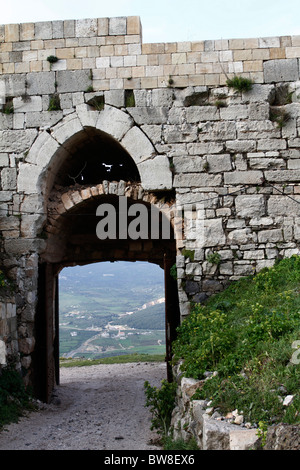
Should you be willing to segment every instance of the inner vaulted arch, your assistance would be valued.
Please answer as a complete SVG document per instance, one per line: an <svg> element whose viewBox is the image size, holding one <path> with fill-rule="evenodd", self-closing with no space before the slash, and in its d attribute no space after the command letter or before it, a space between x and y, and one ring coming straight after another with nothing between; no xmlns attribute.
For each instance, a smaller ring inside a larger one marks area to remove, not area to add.
<svg viewBox="0 0 300 470"><path fill-rule="evenodd" d="M105 132L91 127L85 127L82 131L77 134L73 145L72 138L68 143L68 147L62 160L57 169L54 185L59 185L65 187L76 185L85 185L92 186L100 183L104 181L118 181L123 180L127 182L140 182L140 175L135 163L129 154L120 143Z"/></svg>

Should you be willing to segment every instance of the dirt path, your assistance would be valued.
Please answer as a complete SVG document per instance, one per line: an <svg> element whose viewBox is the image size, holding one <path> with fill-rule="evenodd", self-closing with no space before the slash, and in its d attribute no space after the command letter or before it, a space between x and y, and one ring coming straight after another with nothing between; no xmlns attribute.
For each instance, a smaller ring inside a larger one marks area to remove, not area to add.
<svg viewBox="0 0 300 470"><path fill-rule="evenodd" d="M7 426L0 434L0 450L138 450L159 449L155 443L157 435L149 430L151 417L148 408L145 408L144 380L148 380L151 385L160 386L161 379L166 378L166 365L162 363L138 363L134 364L124 364L102 365L61 369L61 384L55 392L57 404L44 405L40 411L31 413L16 423Z"/></svg>

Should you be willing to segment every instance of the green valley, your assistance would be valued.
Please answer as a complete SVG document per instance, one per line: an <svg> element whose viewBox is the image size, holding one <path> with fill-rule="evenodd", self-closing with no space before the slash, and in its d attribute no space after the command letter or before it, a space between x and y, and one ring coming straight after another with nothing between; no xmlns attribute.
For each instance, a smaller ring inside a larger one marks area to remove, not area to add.
<svg viewBox="0 0 300 470"><path fill-rule="evenodd" d="M149 263L137 262L104 262L90 265L66 268L60 273L59 282L59 318L60 356L66 358L80 357L94 359L126 354L165 354L164 272L160 267Z"/></svg>

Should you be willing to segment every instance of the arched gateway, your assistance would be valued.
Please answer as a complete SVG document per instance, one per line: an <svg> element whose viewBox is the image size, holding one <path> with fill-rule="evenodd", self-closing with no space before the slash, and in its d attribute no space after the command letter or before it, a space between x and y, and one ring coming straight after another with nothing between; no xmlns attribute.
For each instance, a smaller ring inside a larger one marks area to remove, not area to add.
<svg viewBox="0 0 300 470"><path fill-rule="evenodd" d="M169 208L174 204L171 188L172 180L167 157L156 154L154 147L142 131L134 125L132 118L124 112L112 107L107 107L102 111L85 111L81 113L72 113L51 128L44 130L36 140L20 169L20 190L26 191L30 186L30 198L35 200L35 214L27 214L30 220L29 237L40 236L43 240L39 255L36 310L34 324L36 341L32 356L32 382L36 390L36 395L49 402L54 385L59 382L58 315L58 275L61 269L66 266L104 261L133 261L142 260L157 264L165 269L167 359L170 359L170 348L179 320L177 285L170 275L170 267L175 263L176 247Z"/></svg>

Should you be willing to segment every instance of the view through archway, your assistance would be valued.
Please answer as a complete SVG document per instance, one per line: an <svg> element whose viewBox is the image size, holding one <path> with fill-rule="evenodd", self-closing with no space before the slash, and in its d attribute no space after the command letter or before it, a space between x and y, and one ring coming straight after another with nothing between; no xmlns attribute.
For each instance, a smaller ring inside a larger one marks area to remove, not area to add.
<svg viewBox="0 0 300 470"><path fill-rule="evenodd" d="M47 217L40 232L46 242L40 255L38 282L38 301L35 325L36 333L36 344L32 363L33 381L37 396L46 402L50 401L55 385L60 383L59 364L59 335L66 337L71 348L61 353L86 355L86 347L93 356L139 350L139 336L146 337L147 333L139 335L130 334L119 327L122 312L129 318L129 313L148 303L147 299L140 299L136 306L129 302L124 311L109 309L110 315L99 320L99 312L107 311L107 305L98 305L88 285L89 297L82 301L79 310L75 298L67 308L64 328L59 332L59 284L63 284L63 269L81 265L90 272L97 263L152 263L163 269L164 291L159 297L165 297L165 353L167 365L167 377L171 380L170 366L171 348L180 319L177 283L171 276L171 267L176 263L175 214L173 210L176 198L169 181L171 174L169 166L163 167L164 182L161 176L153 181L149 177L154 160L155 150L151 143L126 115L118 113L118 120L111 126L111 113L115 112L111 108L92 116L98 120L96 127L83 126L77 116L78 132L74 132L74 126L69 127L69 121L61 123L57 129L60 145L53 154L49 151L43 173L43 192L47 209ZM94 306L98 315L93 315L97 325L83 325ZM163 349L163 336L155 337L154 342ZM39 159L39 151L33 150L30 158ZM116 294L112 282L111 288L117 298L123 298L124 294ZM158 164L167 163L159 155ZM133 132L135 147L130 144ZM43 137L48 143L49 135ZM69 323L72 331L67 331ZM134 317L130 314L131 322Z"/></svg>
<svg viewBox="0 0 300 470"><path fill-rule="evenodd" d="M80 358L87 359L101 359L114 356L134 355L135 360L140 360L142 354L147 359L151 360L155 359L164 360L166 353L165 320L165 302L164 271L157 265L145 262L107 262L64 268L61 272L59 278L59 347L61 360Z"/></svg>

